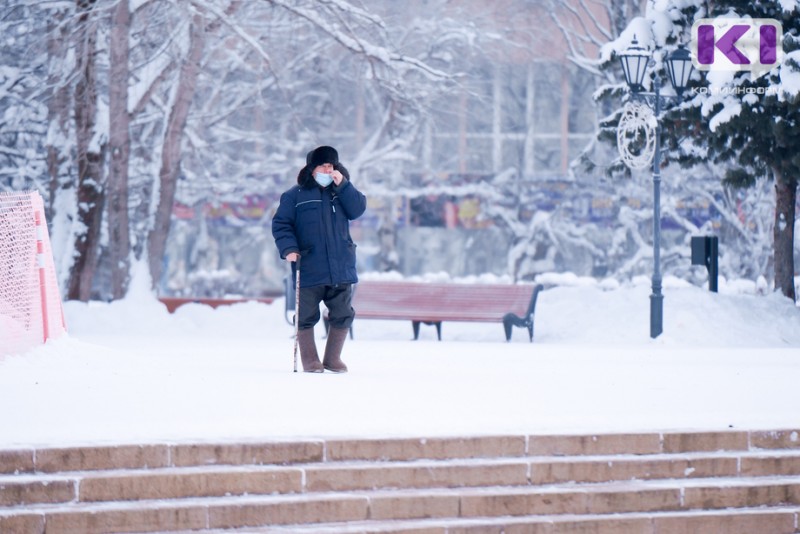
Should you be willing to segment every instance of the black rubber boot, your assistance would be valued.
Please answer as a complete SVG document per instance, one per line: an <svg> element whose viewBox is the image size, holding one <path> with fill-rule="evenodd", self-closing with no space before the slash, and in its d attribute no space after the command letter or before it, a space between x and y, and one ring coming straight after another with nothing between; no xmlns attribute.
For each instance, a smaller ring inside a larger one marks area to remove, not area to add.
<svg viewBox="0 0 800 534"><path fill-rule="evenodd" d="M348 334L348 329L336 328L330 328L327 341L323 362L324 369L336 373L345 373L348 371L347 366L341 361L341 354L344 343Z"/></svg>
<svg viewBox="0 0 800 534"><path fill-rule="evenodd" d="M301 359L304 372L317 373L322 373L324 369L319 357L316 347L313 328L298 330L298 344L301 356Z"/></svg>

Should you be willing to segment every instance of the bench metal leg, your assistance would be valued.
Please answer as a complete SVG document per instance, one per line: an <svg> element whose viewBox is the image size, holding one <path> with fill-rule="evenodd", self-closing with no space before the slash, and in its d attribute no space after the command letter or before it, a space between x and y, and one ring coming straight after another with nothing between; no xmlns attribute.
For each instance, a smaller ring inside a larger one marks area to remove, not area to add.
<svg viewBox="0 0 800 534"><path fill-rule="evenodd" d="M530 342L533 342L533 316L524 319L512 313L508 313L503 318L503 324L507 342L511 340L513 326L524 327L528 329Z"/></svg>
<svg viewBox="0 0 800 534"><path fill-rule="evenodd" d="M418 340L419 332L421 321L412 321L412 327L414 335L414 340ZM435 322L429 322L425 321L424 323L427 325L433 325L436 327L438 340L441 341L441 321Z"/></svg>

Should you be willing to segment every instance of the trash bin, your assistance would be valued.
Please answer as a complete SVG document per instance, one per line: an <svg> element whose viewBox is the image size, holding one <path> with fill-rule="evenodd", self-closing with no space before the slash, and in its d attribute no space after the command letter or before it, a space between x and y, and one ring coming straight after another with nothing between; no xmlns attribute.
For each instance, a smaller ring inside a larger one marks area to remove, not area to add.
<svg viewBox="0 0 800 534"><path fill-rule="evenodd" d="M692 265L704 265L708 271L708 282L709 290L713 292L718 292L718 237L714 236L692 236L691 243Z"/></svg>

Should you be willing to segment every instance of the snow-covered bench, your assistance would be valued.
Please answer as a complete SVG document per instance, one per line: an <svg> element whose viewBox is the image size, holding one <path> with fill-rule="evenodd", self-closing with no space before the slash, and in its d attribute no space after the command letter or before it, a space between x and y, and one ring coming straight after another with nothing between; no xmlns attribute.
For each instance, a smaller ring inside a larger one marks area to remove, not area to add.
<svg viewBox="0 0 800 534"><path fill-rule="evenodd" d="M438 339L441 340L441 323L445 321L502 322L508 342L511 338L513 326L528 328L529 340L533 340L534 315L538 294L543 289L542 285L434 283L402 281L383 281L365 280L357 284L352 304L356 311L356 319L408 320L412 322L414 339L418 339L420 324L436 325ZM287 313L294 310L294 288L285 283Z"/></svg>

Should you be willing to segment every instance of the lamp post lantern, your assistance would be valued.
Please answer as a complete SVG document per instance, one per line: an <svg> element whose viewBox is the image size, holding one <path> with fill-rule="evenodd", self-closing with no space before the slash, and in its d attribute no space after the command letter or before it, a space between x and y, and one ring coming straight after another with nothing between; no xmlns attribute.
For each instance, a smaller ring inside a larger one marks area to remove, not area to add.
<svg viewBox="0 0 800 534"><path fill-rule="evenodd" d="M660 174L661 152L660 114L667 98L660 95L662 79L657 73L653 79L653 93L644 92L643 82L650 59L650 52L640 46L634 37L630 47L619 55L621 64L632 99L643 103L655 111L655 138L652 169L654 211L653 216L653 260L652 293L650 297L650 338L657 338L663 331L663 305L662 282L660 267L661 216L660 197L661 173ZM666 59L666 67L671 83L677 94L680 99L688 83L693 68L690 53L680 44Z"/></svg>
<svg viewBox="0 0 800 534"><path fill-rule="evenodd" d="M640 46L635 36L630 47L624 53L620 55L620 59L627 84L633 93L637 93L644 90L643 83L647 70L647 66L650 61L650 52L646 49Z"/></svg>
<svg viewBox="0 0 800 534"><path fill-rule="evenodd" d="M687 86L693 70L690 52L686 49L684 45L680 44L667 58L666 62L666 66L670 79L672 85L676 92L678 97L682 97L683 92Z"/></svg>

